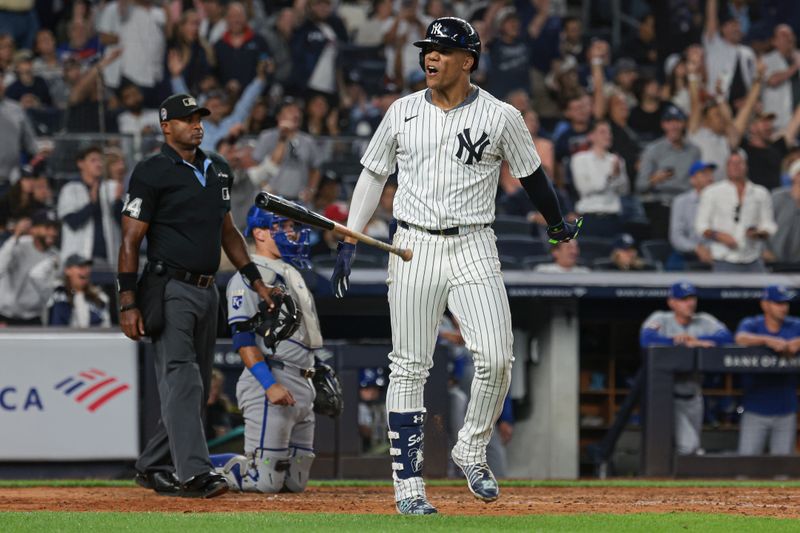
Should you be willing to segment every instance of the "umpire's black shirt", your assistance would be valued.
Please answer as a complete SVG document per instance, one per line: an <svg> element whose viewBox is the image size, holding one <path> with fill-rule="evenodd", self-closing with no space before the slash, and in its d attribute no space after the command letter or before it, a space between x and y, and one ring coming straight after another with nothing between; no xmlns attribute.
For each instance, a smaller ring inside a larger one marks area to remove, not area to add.
<svg viewBox="0 0 800 533"><path fill-rule="evenodd" d="M171 267L184 270L197 274L212 274L216 272L220 261L222 228L224 215L230 211L230 193L234 174L225 160L217 154L206 154L197 148L195 161L186 163L170 145L164 144L160 152L138 163L132 173L123 211L124 215L149 223L147 235L147 261L162 261ZM203 177L206 185L200 182Z"/></svg>

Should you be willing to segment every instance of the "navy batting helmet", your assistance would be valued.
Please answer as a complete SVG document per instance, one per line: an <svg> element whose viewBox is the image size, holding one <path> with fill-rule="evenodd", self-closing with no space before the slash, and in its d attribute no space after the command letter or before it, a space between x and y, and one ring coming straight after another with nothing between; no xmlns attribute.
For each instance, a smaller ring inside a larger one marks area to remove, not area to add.
<svg viewBox="0 0 800 533"><path fill-rule="evenodd" d="M481 51L480 37L471 24L464 20L456 17L441 17L433 21L427 29L425 39L412 43L423 50L420 53L420 65L424 70L424 56L426 48L433 45L466 50L474 56L474 62L471 69L473 71L477 68Z"/></svg>

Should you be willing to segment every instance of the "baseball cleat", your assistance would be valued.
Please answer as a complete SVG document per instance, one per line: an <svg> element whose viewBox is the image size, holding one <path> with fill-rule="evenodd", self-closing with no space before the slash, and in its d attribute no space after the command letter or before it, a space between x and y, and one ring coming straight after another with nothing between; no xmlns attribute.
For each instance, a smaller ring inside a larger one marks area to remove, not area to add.
<svg viewBox="0 0 800 533"><path fill-rule="evenodd" d="M425 515L438 513L437 509L430 504L424 496L417 496L404 499L396 502L396 508L399 514L406 515Z"/></svg>
<svg viewBox="0 0 800 533"><path fill-rule="evenodd" d="M499 496L499 487L495 477L487 463L483 462L469 465L460 465L456 463L463 472L467 480L469 489L476 498L488 503L497 500Z"/></svg>

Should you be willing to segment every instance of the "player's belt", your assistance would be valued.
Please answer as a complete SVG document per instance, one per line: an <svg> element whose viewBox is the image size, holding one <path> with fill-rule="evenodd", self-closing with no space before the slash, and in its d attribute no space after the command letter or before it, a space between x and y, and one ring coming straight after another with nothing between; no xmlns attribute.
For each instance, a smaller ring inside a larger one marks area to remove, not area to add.
<svg viewBox="0 0 800 533"><path fill-rule="evenodd" d="M295 365L288 365L284 362L272 359L268 359L268 364L270 368L274 368L282 370L286 370L290 367L298 372L300 376L304 378L309 379L313 378L315 374L315 368L310 368L306 369L294 366Z"/></svg>
<svg viewBox="0 0 800 533"><path fill-rule="evenodd" d="M414 229L426 232L433 235L446 236L458 235L468 228L453 227L444 229L430 229L410 224L402 220L398 220L398 226L399 226L405 229ZM474 225L483 228L489 227L491 225L487 223L488 224Z"/></svg>

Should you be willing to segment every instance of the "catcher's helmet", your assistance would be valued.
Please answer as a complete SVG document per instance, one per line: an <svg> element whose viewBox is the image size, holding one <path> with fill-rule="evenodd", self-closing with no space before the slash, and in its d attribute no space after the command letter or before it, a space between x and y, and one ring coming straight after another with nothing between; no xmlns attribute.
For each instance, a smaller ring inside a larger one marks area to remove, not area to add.
<svg viewBox="0 0 800 533"><path fill-rule="evenodd" d="M309 258L310 248L310 228L304 226L287 218L269 212L254 205L249 209L247 217L247 224L244 234L247 237L251 236L254 228L269 228L271 236L275 242L283 260L301 270L309 270L312 266ZM291 239L287 234L285 224L293 224L293 235Z"/></svg>
<svg viewBox="0 0 800 533"><path fill-rule="evenodd" d="M420 53L420 65L424 70L424 55L427 48L432 45L437 45L445 47L462 49L471 53L475 59L471 69L473 71L477 68L481 52L481 44L479 35L472 25L462 19L455 17L441 17L433 21L427 28L425 39L412 43L422 49Z"/></svg>

